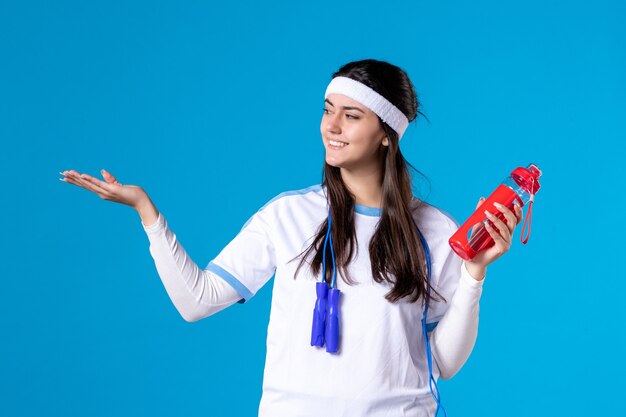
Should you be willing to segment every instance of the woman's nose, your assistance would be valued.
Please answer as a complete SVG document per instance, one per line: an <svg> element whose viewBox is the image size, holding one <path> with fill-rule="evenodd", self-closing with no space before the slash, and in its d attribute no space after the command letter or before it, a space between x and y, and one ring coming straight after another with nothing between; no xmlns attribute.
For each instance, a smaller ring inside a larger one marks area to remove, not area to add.
<svg viewBox="0 0 626 417"><path fill-rule="evenodd" d="M341 120L336 113L334 114L330 114L326 116L326 130L333 132L337 132L341 130L340 120Z"/></svg>

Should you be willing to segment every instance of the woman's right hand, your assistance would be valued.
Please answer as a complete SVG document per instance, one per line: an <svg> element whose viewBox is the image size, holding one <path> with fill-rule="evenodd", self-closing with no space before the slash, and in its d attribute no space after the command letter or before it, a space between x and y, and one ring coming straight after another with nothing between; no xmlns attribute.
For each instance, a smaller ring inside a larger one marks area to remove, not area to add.
<svg viewBox="0 0 626 417"><path fill-rule="evenodd" d="M70 183L93 192L103 199L127 205L139 210L140 207L150 200L147 194L141 187L133 185L123 185L111 174L103 169L101 172L104 181L87 174L81 174L74 170L59 172L66 177L59 180Z"/></svg>

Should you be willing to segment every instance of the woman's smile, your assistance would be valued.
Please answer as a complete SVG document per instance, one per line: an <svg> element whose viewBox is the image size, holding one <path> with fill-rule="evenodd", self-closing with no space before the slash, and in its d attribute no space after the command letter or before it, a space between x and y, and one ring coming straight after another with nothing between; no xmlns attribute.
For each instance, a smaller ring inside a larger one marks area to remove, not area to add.
<svg viewBox="0 0 626 417"><path fill-rule="evenodd" d="M335 150L339 150L343 148L348 145L348 143L339 141L331 140L328 141L329 147L329 148Z"/></svg>

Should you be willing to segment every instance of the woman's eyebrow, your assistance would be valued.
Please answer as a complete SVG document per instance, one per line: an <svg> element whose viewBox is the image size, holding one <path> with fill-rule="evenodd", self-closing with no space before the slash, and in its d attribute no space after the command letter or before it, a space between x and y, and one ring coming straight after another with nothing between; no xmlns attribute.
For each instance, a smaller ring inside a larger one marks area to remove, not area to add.
<svg viewBox="0 0 626 417"><path fill-rule="evenodd" d="M342 106L342 109L347 110L357 110L365 114L365 112L361 109L357 107L351 106ZM330 100L326 99L325 98L325 102L327 102L332 106L334 107L334 105Z"/></svg>

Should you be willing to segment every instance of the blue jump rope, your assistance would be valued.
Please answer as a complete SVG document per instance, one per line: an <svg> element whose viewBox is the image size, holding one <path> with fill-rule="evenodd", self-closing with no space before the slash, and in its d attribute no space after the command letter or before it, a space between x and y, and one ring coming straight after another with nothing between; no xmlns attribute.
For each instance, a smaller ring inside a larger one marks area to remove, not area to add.
<svg viewBox="0 0 626 417"><path fill-rule="evenodd" d="M326 351L330 353L336 353L338 349L339 329L339 309L340 291L336 286L336 270L335 257L331 232L332 219L329 208L328 215L328 225L323 248L322 275L321 281L316 283L316 291L317 297L314 309L311 342L311 346L323 347L326 343ZM439 414L439 408L443 410L444 416L447 417L447 413L441 404L439 390L432 373L432 355L426 322L430 293L430 286L428 286L422 324L422 330L426 347L426 353L429 372L429 385L430 391L437 404L435 417ZM430 283L432 266L430 252L427 242L416 224L421 243L425 251L428 274L427 278ZM333 270L330 287L325 281L326 271L326 248L328 243L330 247Z"/></svg>

